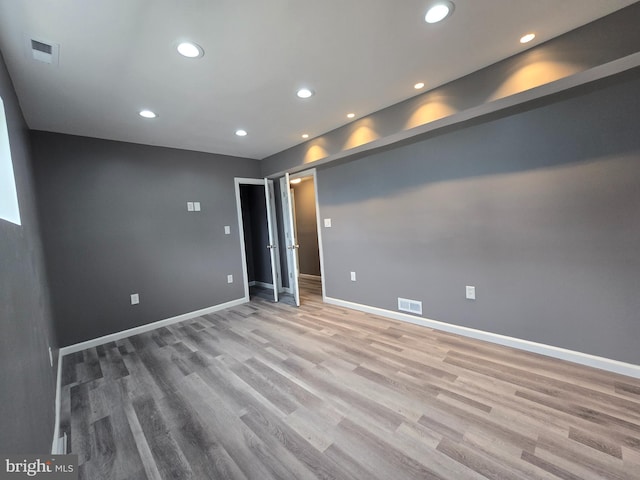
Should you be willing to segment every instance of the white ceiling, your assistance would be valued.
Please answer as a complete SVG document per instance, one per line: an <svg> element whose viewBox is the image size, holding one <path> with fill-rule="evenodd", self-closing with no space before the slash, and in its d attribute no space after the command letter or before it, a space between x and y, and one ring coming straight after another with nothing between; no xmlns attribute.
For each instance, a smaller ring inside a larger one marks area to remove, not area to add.
<svg viewBox="0 0 640 480"><path fill-rule="evenodd" d="M635 2L631 0L455 0L455 13L441 24L429 25L423 21L430 0L0 0L0 45L29 127L33 129L256 158L263 158L302 142L301 134L308 133L312 138L349 122L345 114L355 111L357 118L416 95L415 82L426 82L425 91L491 64ZM25 34L60 44L58 67L32 60L25 48ZM202 45L206 55L196 60L179 56L174 47L184 38ZM309 86L317 92L311 99L299 100L294 93L300 86ZM160 117L146 121L136 113L145 107L156 111ZM526 47L519 44L519 37L532 30L538 37ZM239 127L250 132L244 139L233 135Z"/></svg>

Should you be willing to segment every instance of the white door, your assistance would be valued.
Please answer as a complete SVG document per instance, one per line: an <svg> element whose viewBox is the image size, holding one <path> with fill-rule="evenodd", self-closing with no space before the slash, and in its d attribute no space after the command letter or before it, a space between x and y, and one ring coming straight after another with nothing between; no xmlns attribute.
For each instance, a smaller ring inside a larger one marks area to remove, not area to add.
<svg viewBox="0 0 640 480"><path fill-rule="evenodd" d="M273 182L266 179L240 178L235 178L235 187L239 234L242 258L242 267L246 300L250 300L250 292L248 276L247 254L245 240L245 227L243 217L243 207L242 196L240 191L242 186L249 185L259 186L265 190L266 207L264 211L254 212L258 215L264 215L266 219L268 233L268 237L264 243L258 242L252 245L253 252L259 254L260 258L264 258L265 250L268 254L272 276L273 294L274 301L278 301L279 293L281 286L279 256L276 248L278 241L277 232L275 228L276 223L273 216L275 213L273 187ZM266 285L267 281L263 278L264 282L254 282L262 287L272 289L271 285ZM262 225L260 230L263 232Z"/></svg>
<svg viewBox="0 0 640 480"><path fill-rule="evenodd" d="M287 255L289 275L289 284L295 299L296 306L300 306L300 300L298 280L298 274L299 270L296 252L298 246L295 234L293 208L291 194L291 190L289 174L287 173L281 182L284 222L285 224L285 240L287 251Z"/></svg>
<svg viewBox="0 0 640 480"><path fill-rule="evenodd" d="M274 217L275 211L275 205L273 181L266 178L264 179L265 189L266 209L268 233L269 244L267 245L270 255L274 298L274 302L278 302L279 288L278 284L279 280L278 272L279 258L277 254L277 243L275 229L276 222Z"/></svg>

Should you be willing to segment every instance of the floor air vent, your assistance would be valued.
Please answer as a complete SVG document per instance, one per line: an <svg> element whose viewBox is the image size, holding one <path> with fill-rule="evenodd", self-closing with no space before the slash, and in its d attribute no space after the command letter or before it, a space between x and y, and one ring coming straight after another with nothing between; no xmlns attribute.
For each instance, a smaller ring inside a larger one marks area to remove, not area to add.
<svg viewBox="0 0 640 480"><path fill-rule="evenodd" d="M398 298L398 310L420 315L422 314L422 302L414 300L406 299L402 298Z"/></svg>

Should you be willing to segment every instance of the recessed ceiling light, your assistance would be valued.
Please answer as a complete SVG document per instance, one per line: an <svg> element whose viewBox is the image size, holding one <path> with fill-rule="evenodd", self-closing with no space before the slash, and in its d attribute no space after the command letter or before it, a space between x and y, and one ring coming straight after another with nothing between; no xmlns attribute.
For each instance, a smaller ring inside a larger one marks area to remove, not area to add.
<svg viewBox="0 0 640 480"><path fill-rule="evenodd" d="M414 88L418 90L424 88L425 84L423 82L419 82L414 85Z"/></svg>
<svg viewBox="0 0 640 480"><path fill-rule="evenodd" d="M309 134L302 134L302 138L305 139L309 138Z"/></svg>
<svg viewBox="0 0 640 480"><path fill-rule="evenodd" d="M431 24L439 22L451 15L454 9L454 4L451 2L446 0L437 2L430 7L427 12L425 16L425 21Z"/></svg>
<svg viewBox="0 0 640 480"><path fill-rule="evenodd" d="M300 98L305 99L310 97L314 95L315 92L313 90L306 88L302 88L297 91L296 95Z"/></svg>
<svg viewBox="0 0 640 480"><path fill-rule="evenodd" d="M189 58L193 58L202 57L204 53L203 49L198 45L194 43L188 42L184 42L177 45L177 50L181 55Z"/></svg>
<svg viewBox="0 0 640 480"><path fill-rule="evenodd" d="M347 118L351 118L350 119L355 117L355 114L353 113L348 113L347 116Z"/></svg>
<svg viewBox="0 0 640 480"><path fill-rule="evenodd" d="M158 115L154 112L150 110L145 109L140 111L139 114L141 116L148 119L156 118L157 116Z"/></svg>
<svg viewBox="0 0 640 480"><path fill-rule="evenodd" d="M535 34L534 33L530 33L525 35L520 38L520 43L523 44L527 43L531 41L535 38Z"/></svg>
<svg viewBox="0 0 640 480"><path fill-rule="evenodd" d="M290 179L290 184L297 184L301 183L302 179L300 178L296 178L291 180Z"/></svg>
<svg viewBox="0 0 640 480"><path fill-rule="evenodd" d="M234 133L238 136L243 137L247 135L247 131L246 131L242 129L239 129Z"/></svg>

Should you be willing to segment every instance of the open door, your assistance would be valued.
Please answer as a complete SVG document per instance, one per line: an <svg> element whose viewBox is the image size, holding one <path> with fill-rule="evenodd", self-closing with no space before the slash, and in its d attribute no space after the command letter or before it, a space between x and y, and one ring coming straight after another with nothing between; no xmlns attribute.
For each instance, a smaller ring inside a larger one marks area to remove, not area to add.
<svg viewBox="0 0 640 480"><path fill-rule="evenodd" d="M277 252L277 245L275 229L276 222L274 217L275 211L275 205L273 181L266 178L264 179L266 208L268 236L268 243L267 248L270 254L273 288L274 302L278 302L279 298L279 284L281 281L278 274L279 256Z"/></svg>
<svg viewBox="0 0 640 480"><path fill-rule="evenodd" d="M280 262L277 247L278 241L275 219L274 194L273 182L267 179L235 178L235 189L242 262L245 297L248 301L252 296L256 296L277 302L279 298L279 293L282 288L282 282L279 270Z"/></svg>
<svg viewBox="0 0 640 480"><path fill-rule="evenodd" d="M287 172L285 176L281 181L281 185L284 217L283 220L288 227L285 230L286 234L285 242L287 250L287 257L289 269L289 284L295 300L296 306L300 306L300 299L298 279L298 265L296 251L298 247L297 241L295 237L293 206L291 196L290 176Z"/></svg>

